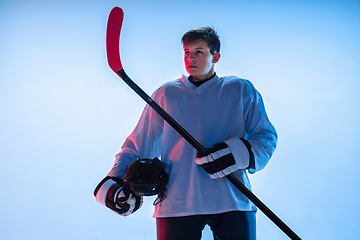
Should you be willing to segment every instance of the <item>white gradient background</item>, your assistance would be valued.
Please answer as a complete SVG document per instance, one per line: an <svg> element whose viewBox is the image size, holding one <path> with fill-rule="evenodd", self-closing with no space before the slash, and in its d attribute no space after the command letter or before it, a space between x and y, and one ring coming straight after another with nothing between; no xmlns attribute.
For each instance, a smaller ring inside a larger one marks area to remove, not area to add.
<svg viewBox="0 0 360 240"><path fill-rule="evenodd" d="M360 219L359 169L360 129L359 98L360 82L360 1L335 0L331 1L231 1L227 0L189 1L145 1L136 0L114 1L72 1L0 0L0 190L0 239L133 239L140 240L155 239L155 221L152 217L152 197L146 198L144 206L135 214L125 218L119 216L97 203L92 194L96 185L110 169L124 139L133 130L145 103L113 73L107 64L105 48L105 33L108 14L114 6L123 7L125 15L121 39L121 54L123 65L129 76L149 94L163 82L174 79L185 73L180 38L189 29L201 26L213 26L218 30L222 40L221 59L215 68L219 75L236 75L250 80L263 95L268 113L279 134L278 148L268 166L262 171L250 176L255 194L303 239L360 239L359 225ZM257 215L257 232L259 240L276 239L288 239L260 210ZM202 239L212 239L210 231L206 228Z"/></svg>

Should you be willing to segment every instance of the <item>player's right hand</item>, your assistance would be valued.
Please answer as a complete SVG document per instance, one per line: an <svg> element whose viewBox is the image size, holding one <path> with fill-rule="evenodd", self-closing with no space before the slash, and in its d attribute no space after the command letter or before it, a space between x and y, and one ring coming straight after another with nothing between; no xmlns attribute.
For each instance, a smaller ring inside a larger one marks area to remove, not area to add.
<svg viewBox="0 0 360 240"><path fill-rule="evenodd" d="M113 211L122 216L127 216L138 210L142 205L143 201L143 197L132 194L130 188L124 183L122 179L113 177L106 177L97 187L94 192L97 202L109 208Z"/></svg>
<svg viewBox="0 0 360 240"><path fill-rule="evenodd" d="M116 210L114 211L123 216L127 216L134 212L141 207L141 206L143 202L143 197L141 196L136 196L132 194L131 193L129 188L124 184L123 186L119 186L114 196L114 199Z"/></svg>

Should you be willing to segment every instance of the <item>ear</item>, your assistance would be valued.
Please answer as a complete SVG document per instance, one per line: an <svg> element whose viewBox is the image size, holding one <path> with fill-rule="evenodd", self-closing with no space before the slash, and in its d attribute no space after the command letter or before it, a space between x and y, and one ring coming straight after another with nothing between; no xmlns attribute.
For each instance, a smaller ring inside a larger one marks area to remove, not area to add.
<svg viewBox="0 0 360 240"><path fill-rule="evenodd" d="M220 57L220 53L218 52L217 52L213 54L213 58L212 63L217 63L219 61Z"/></svg>

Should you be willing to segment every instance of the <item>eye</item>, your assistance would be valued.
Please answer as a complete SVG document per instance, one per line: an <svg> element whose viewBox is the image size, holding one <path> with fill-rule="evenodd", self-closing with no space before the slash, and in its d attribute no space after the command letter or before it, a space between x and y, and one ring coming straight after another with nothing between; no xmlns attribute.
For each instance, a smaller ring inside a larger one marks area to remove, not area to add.
<svg viewBox="0 0 360 240"><path fill-rule="evenodd" d="M198 50L197 53L199 54L204 53L202 51Z"/></svg>

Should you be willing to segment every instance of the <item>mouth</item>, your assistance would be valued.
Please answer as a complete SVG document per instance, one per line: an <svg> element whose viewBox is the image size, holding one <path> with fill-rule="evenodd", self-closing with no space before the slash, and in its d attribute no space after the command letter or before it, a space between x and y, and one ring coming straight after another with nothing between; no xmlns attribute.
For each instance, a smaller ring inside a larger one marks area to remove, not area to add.
<svg viewBox="0 0 360 240"><path fill-rule="evenodd" d="M188 68L197 68L197 67L193 65L189 65L189 66L186 67Z"/></svg>

